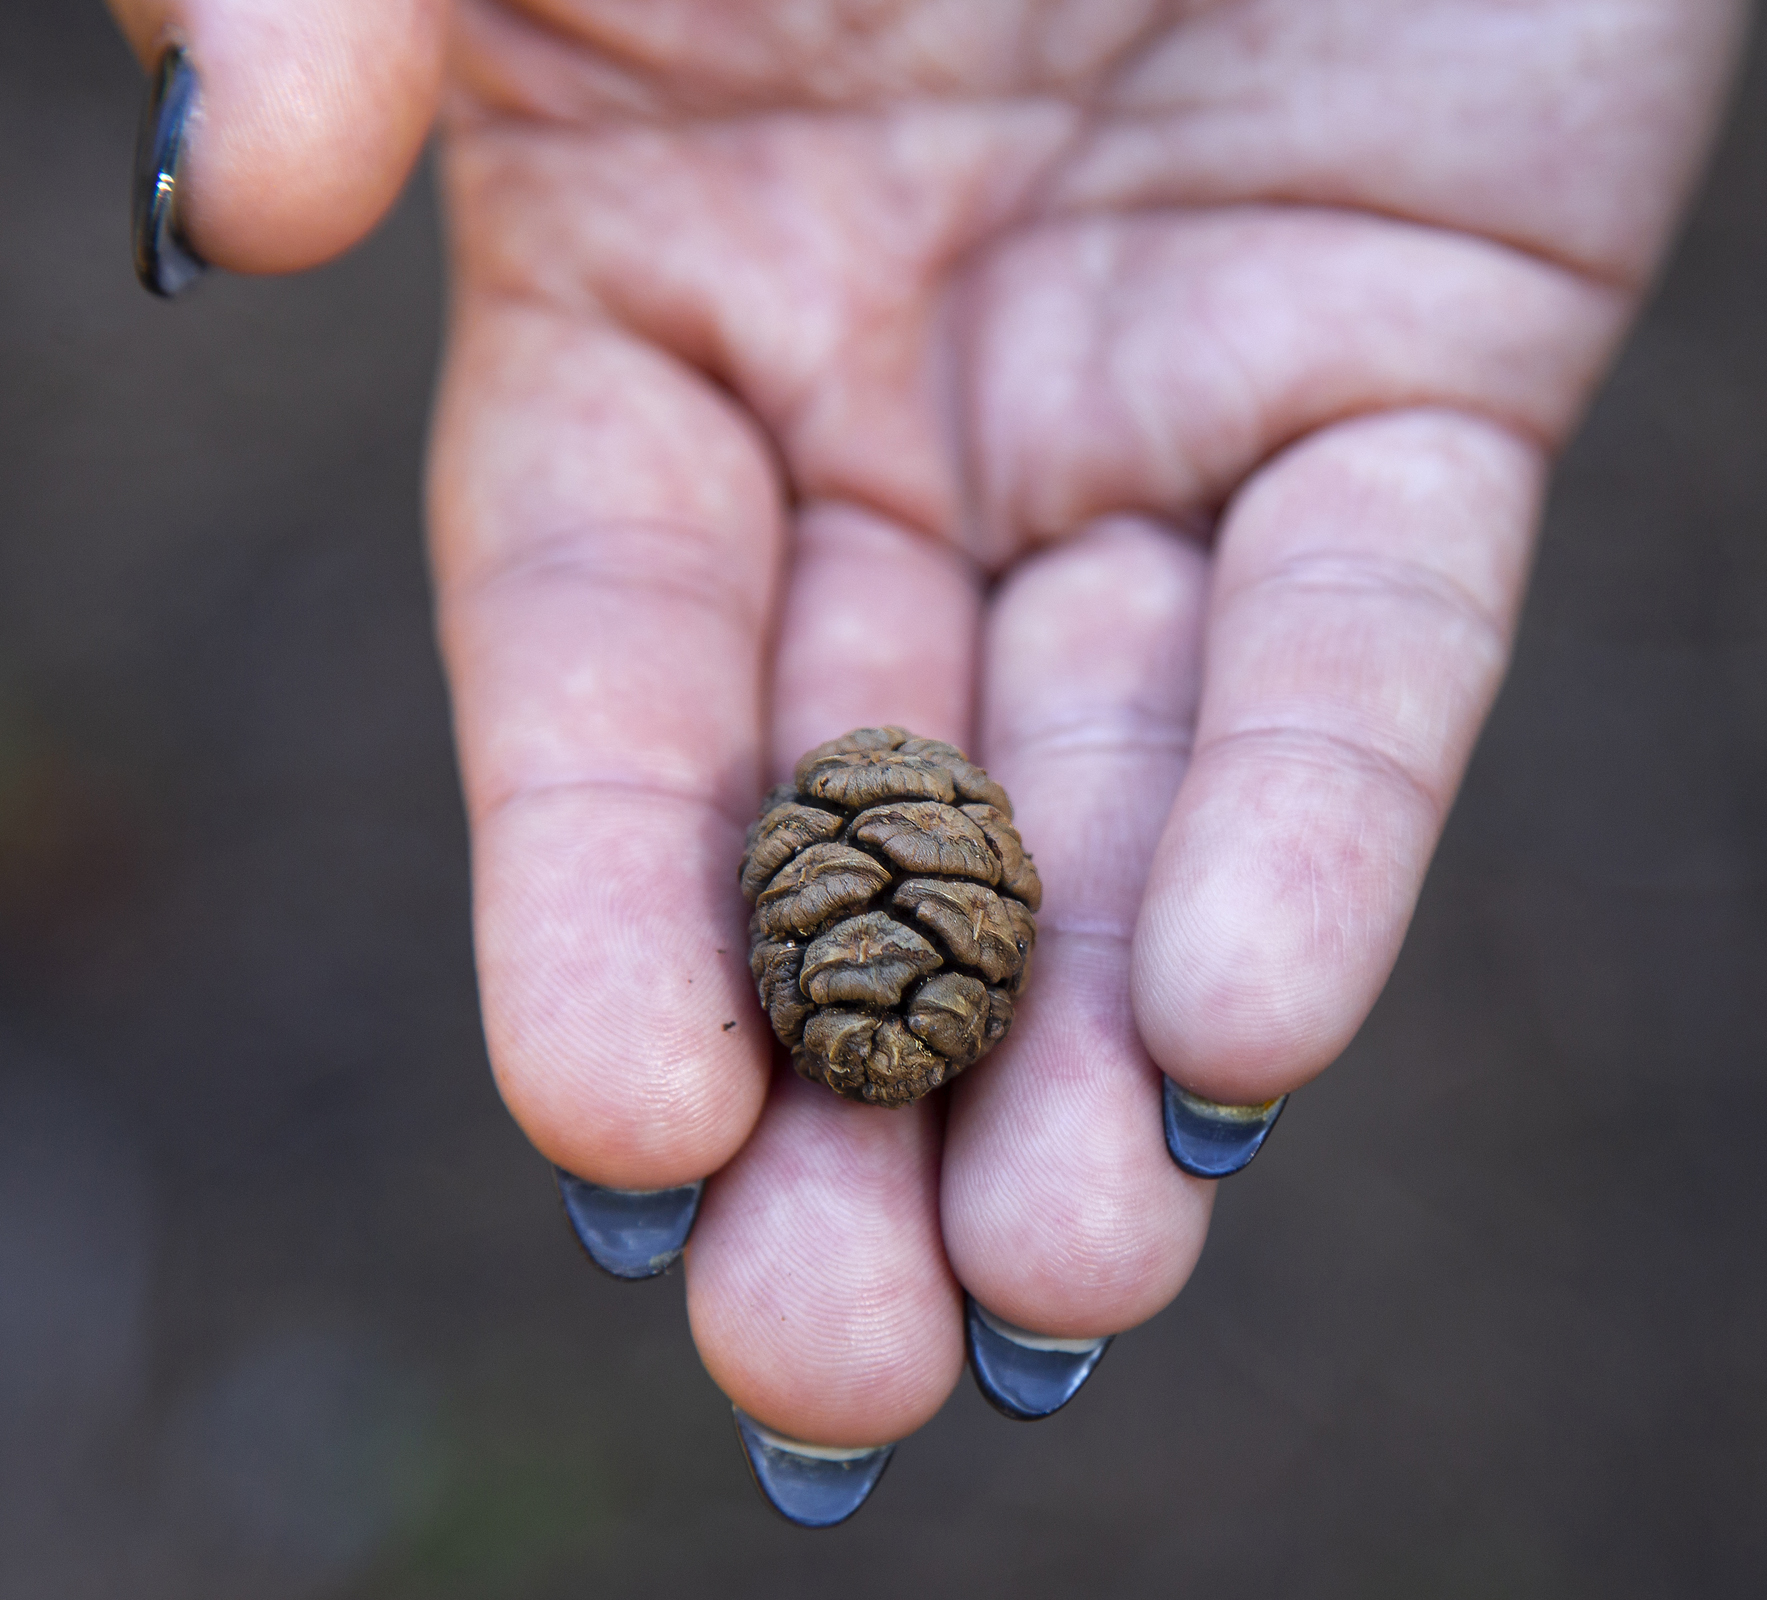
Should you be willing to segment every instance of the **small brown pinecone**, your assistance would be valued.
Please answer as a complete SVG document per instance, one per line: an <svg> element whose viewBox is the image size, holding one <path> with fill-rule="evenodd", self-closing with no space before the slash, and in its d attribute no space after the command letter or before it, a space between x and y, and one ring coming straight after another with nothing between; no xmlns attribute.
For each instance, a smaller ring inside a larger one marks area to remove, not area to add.
<svg viewBox="0 0 1767 1600"><path fill-rule="evenodd" d="M1028 970L1042 885L1016 830L1006 792L953 746L888 727L860 729L811 750L798 762L792 783L770 792L748 834L740 871L741 890L751 906L750 963L763 1007L800 1074L849 1098L891 1107L909 1104L959 1073L1006 1035Z"/></svg>

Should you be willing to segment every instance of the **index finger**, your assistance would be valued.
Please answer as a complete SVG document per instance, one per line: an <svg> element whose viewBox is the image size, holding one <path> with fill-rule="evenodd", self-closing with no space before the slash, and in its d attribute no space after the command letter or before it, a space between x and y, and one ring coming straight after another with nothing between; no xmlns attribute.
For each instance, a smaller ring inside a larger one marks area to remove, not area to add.
<svg viewBox="0 0 1767 1600"><path fill-rule="evenodd" d="M742 903L731 878L760 779L763 653L781 548L781 499L765 449L741 411L688 368L603 320L470 286L462 292L432 447L431 520L441 639L454 697L459 750L473 840L476 940L487 1038L498 1085L514 1117L553 1163L604 1186L652 1190L700 1178L723 1164L745 1140L764 1100L771 1044L750 992Z"/></svg>

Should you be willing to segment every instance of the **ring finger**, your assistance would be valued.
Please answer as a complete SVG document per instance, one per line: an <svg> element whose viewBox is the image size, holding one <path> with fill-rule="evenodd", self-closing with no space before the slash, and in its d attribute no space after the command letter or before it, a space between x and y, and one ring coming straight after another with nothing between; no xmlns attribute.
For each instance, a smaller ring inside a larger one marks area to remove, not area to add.
<svg viewBox="0 0 1767 1600"><path fill-rule="evenodd" d="M1145 519L1114 516L1016 570L994 602L986 631L981 758L1014 797L1019 826L1045 882L1034 974L1012 1032L996 1053L955 1087L947 1136L942 1211L947 1251L958 1277L986 1310L1024 1330L1064 1338L1104 1337L1145 1320L1172 1299L1192 1269L1206 1232L1214 1187L1176 1169L1161 1136L1161 1075L1141 1044L1129 1006L1129 948L1146 873L1187 760L1199 696L1200 639L1209 565L1202 547Z"/></svg>

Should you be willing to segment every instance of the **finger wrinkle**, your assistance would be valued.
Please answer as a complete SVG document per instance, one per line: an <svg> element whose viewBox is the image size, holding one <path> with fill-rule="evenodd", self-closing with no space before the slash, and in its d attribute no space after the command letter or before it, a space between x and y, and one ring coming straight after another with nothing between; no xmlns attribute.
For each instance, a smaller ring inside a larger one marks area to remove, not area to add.
<svg viewBox="0 0 1767 1600"><path fill-rule="evenodd" d="M1418 237L1474 246L1564 282L1573 289L1611 302L1614 321L1621 326L1640 290L1637 276L1623 269L1613 269L1554 251L1543 243L1500 230L1476 231L1375 201L1346 203L1298 190L1253 187L1237 190L1230 199L1207 199L1189 196L1118 203L1108 198L1058 200L1044 214L1050 223L1104 217L1134 220L1183 221L1195 216L1199 210L1239 210L1384 223L1414 231Z"/></svg>
<svg viewBox="0 0 1767 1600"><path fill-rule="evenodd" d="M1141 718L1118 710L1118 730L1099 726L1108 719L1104 714L1079 716L1058 724L1023 732L1009 730L992 741L996 763L1029 759L1044 761L1074 757L1134 759L1152 757L1167 759L1189 755L1193 742L1191 729L1152 712Z"/></svg>
<svg viewBox="0 0 1767 1600"><path fill-rule="evenodd" d="M1363 425L1421 417L1468 424L1495 432L1538 458L1554 458L1564 446L1564 435L1577 418L1569 412L1562 426L1551 425L1479 399L1421 387L1416 392L1317 407L1280 428L1271 427L1256 457L1245 458L1234 471L1210 479L1210 512L1218 521L1230 511L1230 503L1242 485L1251 483L1293 451L1322 436Z"/></svg>
<svg viewBox="0 0 1767 1600"><path fill-rule="evenodd" d="M903 546L949 567L956 578L979 594L987 577L985 566L945 532L860 494L807 499L800 504L797 539L798 556L847 557L856 553L892 560L900 558ZM829 529L824 518L835 518L837 531Z"/></svg>
<svg viewBox="0 0 1767 1600"><path fill-rule="evenodd" d="M1330 774L1353 768L1396 793L1409 804L1422 806L1436 827L1445 819L1449 797L1440 794L1419 774L1371 741L1335 731L1290 722L1244 726L1210 736L1197 749L1198 762L1220 753L1248 751L1255 765L1313 766Z"/></svg>
<svg viewBox="0 0 1767 1600"><path fill-rule="evenodd" d="M737 807L710 786L703 791L631 776L595 774L514 785L503 794L490 796L468 819L476 829L532 804L577 796L590 799L598 795L642 796L682 803L710 812L740 834L750 821L748 807Z"/></svg>
<svg viewBox="0 0 1767 1600"><path fill-rule="evenodd" d="M510 550L493 556L438 584L439 603L447 608L531 582L543 586L580 581L591 587L679 600L726 617L746 633L759 634L766 622L766 601L731 581L728 542L711 530L655 518L600 524L584 531L518 541Z"/></svg>
<svg viewBox="0 0 1767 1600"><path fill-rule="evenodd" d="M1339 551L1300 552L1249 578L1216 590L1214 605L1217 616L1244 601L1267 597L1272 591L1344 598L1366 596L1398 600L1405 604L1442 610L1484 635L1499 652L1507 652L1510 620L1477 597L1470 587L1443 569L1405 558L1366 551Z"/></svg>

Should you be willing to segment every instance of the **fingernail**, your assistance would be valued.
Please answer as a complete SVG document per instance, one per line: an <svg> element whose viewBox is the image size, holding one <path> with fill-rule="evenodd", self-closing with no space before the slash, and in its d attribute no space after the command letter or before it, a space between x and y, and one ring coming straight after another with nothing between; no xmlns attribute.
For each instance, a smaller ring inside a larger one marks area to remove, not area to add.
<svg viewBox="0 0 1767 1600"><path fill-rule="evenodd" d="M756 1485L768 1503L788 1521L805 1528L832 1527L850 1518L865 1502L883 1474L895 1449L894 1444L855 1448L824 1447L787 1439L765 1428L738 1408L732 1407L736 1429Z"/></svg>
<svg viewBox="0 0 1767 1600"><path fill-rule="evenodd" d="M167 299L178 294L204 272L206 265L183 238L178 215L178 193L188 125L197 97L197 78L185 50L175 45L167 50L151 76L139 126L134 160L132 218L134 264L139 281L150 291Z"/></svg>
<svg viewBox="0 0 1767 1600"><path fill-rule="evenodd" d="M624 1190L600 1186L555 1168L564 1210L583 1248L596 1265L615 1277L634 1281L662 1274L681 1254L696 1217L703 1188L703 1182L652 1191Z"/></svg>
<svg viewBox="0 0 1767 1600"><path fill-rule="evenodd" d="M1036 1420L1047 1417L1067 1404L1090 1377L1111 1342L1110 1336L1092 1339L1065 1339L1031 1333L998 1318L967 1296L966 1335L971 1369L982 1395L1001 1413L1016 1420Z"/></svg>
<svg viewBox="0 0 1767 1600"><path fill-rule="evenodd" d="M1202 1178L1221 1178L1237 1172L1250 1163L1264 1143L1286 1104L1286 1095L1261 1104L1242 1106L1221 1104L1192 1095L1167 1078L1164 1084L1164 1124L1167 1147L1173 1159L1184 1171Z"/></svg>

